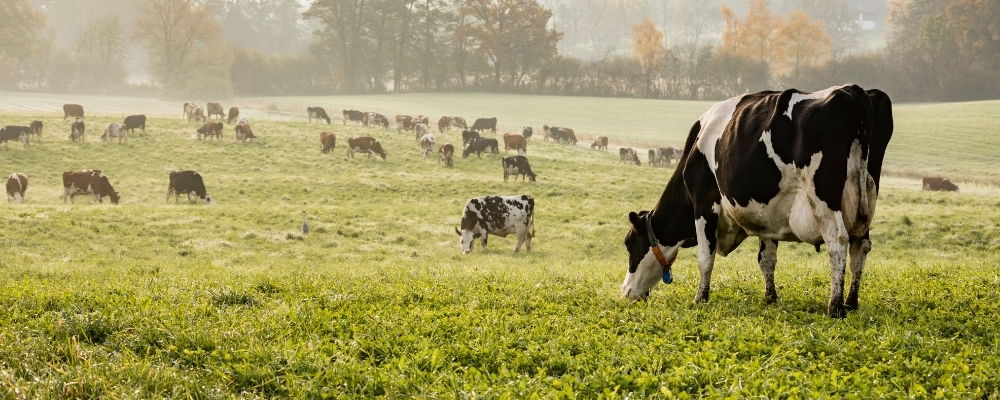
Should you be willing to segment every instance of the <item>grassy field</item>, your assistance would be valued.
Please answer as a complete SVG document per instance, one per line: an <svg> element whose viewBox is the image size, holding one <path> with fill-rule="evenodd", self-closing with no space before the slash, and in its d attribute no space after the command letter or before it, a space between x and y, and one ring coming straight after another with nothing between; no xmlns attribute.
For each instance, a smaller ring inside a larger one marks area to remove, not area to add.
<svg viewBox="0 0 1000 400"><path fill-rule="evenodd" d="M0 172L24 171L31 179L25 203L0 206L0 394L9 398L94 397L134 398L357 397L569 398L776 397L923 397L997 398L1000 394L1000 321L1000 219L997 195L929 193L914 190L912 181L888 180L880 199L860 308L843 321L824 317L829 283L828 260L809 246L781 244L777 274L780 302L765 307L754 242L717 261L711 303L692 305L697 279L696 254L685 249L675 267L675 284L655 290L648 303L627 303L618 295L627 256L621 243L627 229L626 212L652 207L672 169L617 165L614 154L532 140L528 153L539 182L504 182L497 159L457 159L451 170L420 156L412 135L364 128L308 125L300 121L254 121L258 144L234 144L230 126L224 141L196 141L193 126L175 118L152 118L147 133L133 136L126 145L98 143L98 124L118 117L88 117L91 135L85 145L69 142L59 115L0 115L4 121L44 119L47 136L27 150L16 144L0 152ZM537 235L531 253L513 253L514 239L492 238L489 251L462 255L454 231L465 201L474 195L530 193L536 200ZM121 205L61 202L62 171L101 168L123 197ZM164 203L168 172L181 169L199 170L217 204ZM343 144L350 135L378 136L388 150L388 160L346 159ZM330 128L338 134L338 148L331 154L319 154L318 131ZM897 158L907 135L898 131L889 155ZM307 211L312 231L304 237L299 230L301 210ZM437 139L460 144L457 132Z"/></svg>

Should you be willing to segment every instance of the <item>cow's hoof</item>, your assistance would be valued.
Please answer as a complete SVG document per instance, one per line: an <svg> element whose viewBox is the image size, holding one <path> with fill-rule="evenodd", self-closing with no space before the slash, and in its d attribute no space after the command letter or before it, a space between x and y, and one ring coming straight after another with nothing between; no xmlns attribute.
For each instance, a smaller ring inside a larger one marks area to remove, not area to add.
<svg viewBox="0 0 1000 400"><path fill-rule="evenodd" d="M845 304L845 309L848 311L855 311L859 309L858 301L855 297L854 299L848 298L848 299Z"/></svg>
<svg viewBox="0 0 1000 400"><path fill-rule="evenodd" d="M709 291L705 290L707 291L702 291L697 294L694 300L694 303L707 303L709 300Z"/></svg>
<svg viewBox="0 0 1000 400"><path fill-rule="evenodd" d="M776 294L766 294L764 299L764 303L767 305L773 304L777 302L778 298Z"/></svg>
<svg viewBox="0 0 1000 400"><path fill-rule="evenodd" d="M832 303L828 305L828 311L827 316L830 318L844 318L848 315L843 304L839 303Z"/></svg>

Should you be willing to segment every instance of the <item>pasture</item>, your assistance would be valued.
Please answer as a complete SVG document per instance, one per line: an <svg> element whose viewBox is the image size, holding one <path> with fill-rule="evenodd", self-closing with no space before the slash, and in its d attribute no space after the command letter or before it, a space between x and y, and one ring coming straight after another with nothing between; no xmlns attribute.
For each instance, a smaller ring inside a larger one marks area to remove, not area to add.
<svg viewBox="0 0 1000 400"><path fill-rule="evenodd" d="M859 309L842 321L825 318L829 281L828 257L806 245L780 244L776 277L780 301L763 305L763 281L756 262L757 243L751 239L729 257L717 259L711 303L691 304L697 283L697 255L684 249L674 267L675 284L658 286L647 303L623 302L618 289L625 272L627 211L652 208L673 168L640 166L617 164L617 154L532 139L527 153L539 182L503 182L499 160L456 157L454 169L435 165L436 159L421 157L412 134L342 125L309 125L301 120L253 120L257 144L237 145L228 125L223 141L195 140L195 126L175 117L151 117L146 133L133 135L125 145L99 143L103 122L120 120L120 115L89 115L87 144L70 143L61 114L23 112L0 114L3 125L44 120L45 136L26 150L17 142L0 151L0 173L24 172L31 178L24 203L0 206L0 389L5 397L241 398L246 397L344 398L348 397L579 398L720 397L999 397L1000 305L1000 198L990 192L920 193L911 180L887 178L881 191ZM490 238L490 251L462 255L454 230L466 199L483 194L522 194L536 197L536 236L530 253L513 253L513 238ZM74 206L60 200L62 171L101 168L122 196L121 205L97 204L81 195ZM200 171L216 205L164 202L169 171L186 169ZM994 149L941 142L936 167L945 167L947 154L971 176L993 176L996 167L975 164L996 155ZM906 147L923 111L897 107L897 130L888 152L888 165L907 169L918 146ZM347 137L365 134L381 139L389 161L345 158ZM943 121L945 135L990 137L990 131ZM337 149L320 155L318 135L324 129L337 133ZM704 103L694 103L676 123L681 138ZM439 143L461 144L460 132L437 134ZM301 211L306 210L312 232L300 233ZM977 103L976 107L996 109L996 103Z"/></svg>

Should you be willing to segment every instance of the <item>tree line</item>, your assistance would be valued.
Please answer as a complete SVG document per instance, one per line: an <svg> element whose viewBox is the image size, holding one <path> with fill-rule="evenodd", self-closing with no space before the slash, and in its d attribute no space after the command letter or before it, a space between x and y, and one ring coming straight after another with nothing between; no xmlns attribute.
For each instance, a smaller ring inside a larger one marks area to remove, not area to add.
<svg viewBox="0 0 1000 400"><path fill-rule="evenodd" d="M642 17L631 23L631 52L596 50L607 43L623 42L620 34L580 25L600 22L601 16L579 7L603 9L608 3L597 0L582 1L570 8L560 4L558 17L536 0L317 0L305 8L294 0L138 0L125 18L111 14L90 20L70 50L56 45L42 15L26 0L0 1L0 17L12 23L0 25L0 86L10 89L52 91L145 92L170 97L199 96L207 97L437 91L473 91L679 99L719 99L759 90L789 87L812 90L849 82L883 89L901 101L960 100L1000 98L1000 3L975 0L892 0L886 48L868 52L856 51L859 29L846 0L800 0L800 6L787 13L775 13L766 0L748 0L740 12L709 1L679 0L671 10L673 19L669 27L659 18ZM127 46L140 46L152 85L126 83ZM639 14L608 12L605 16L619 22ZM585 51L589 58L572 56Z"/></svg>

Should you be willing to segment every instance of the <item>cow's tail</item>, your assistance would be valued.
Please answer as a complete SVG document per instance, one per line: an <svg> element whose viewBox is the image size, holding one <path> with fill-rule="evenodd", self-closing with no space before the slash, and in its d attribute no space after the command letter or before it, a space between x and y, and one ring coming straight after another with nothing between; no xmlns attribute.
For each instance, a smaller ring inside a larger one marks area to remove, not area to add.
<svg viewBox="0 0 1000 400"><path fill-rule="evenodd" d="M873 210L868 198L868 181L870 175L868 169L868 162L870 151L870 147L874 126L874 114L873 105L869 96L862 88L856 85L850 85L843 88L850 93L857 103L862 115L862 120L859 125L858 140L861 148L859 176L859 221L866 221L870 218Z"/></svg>

